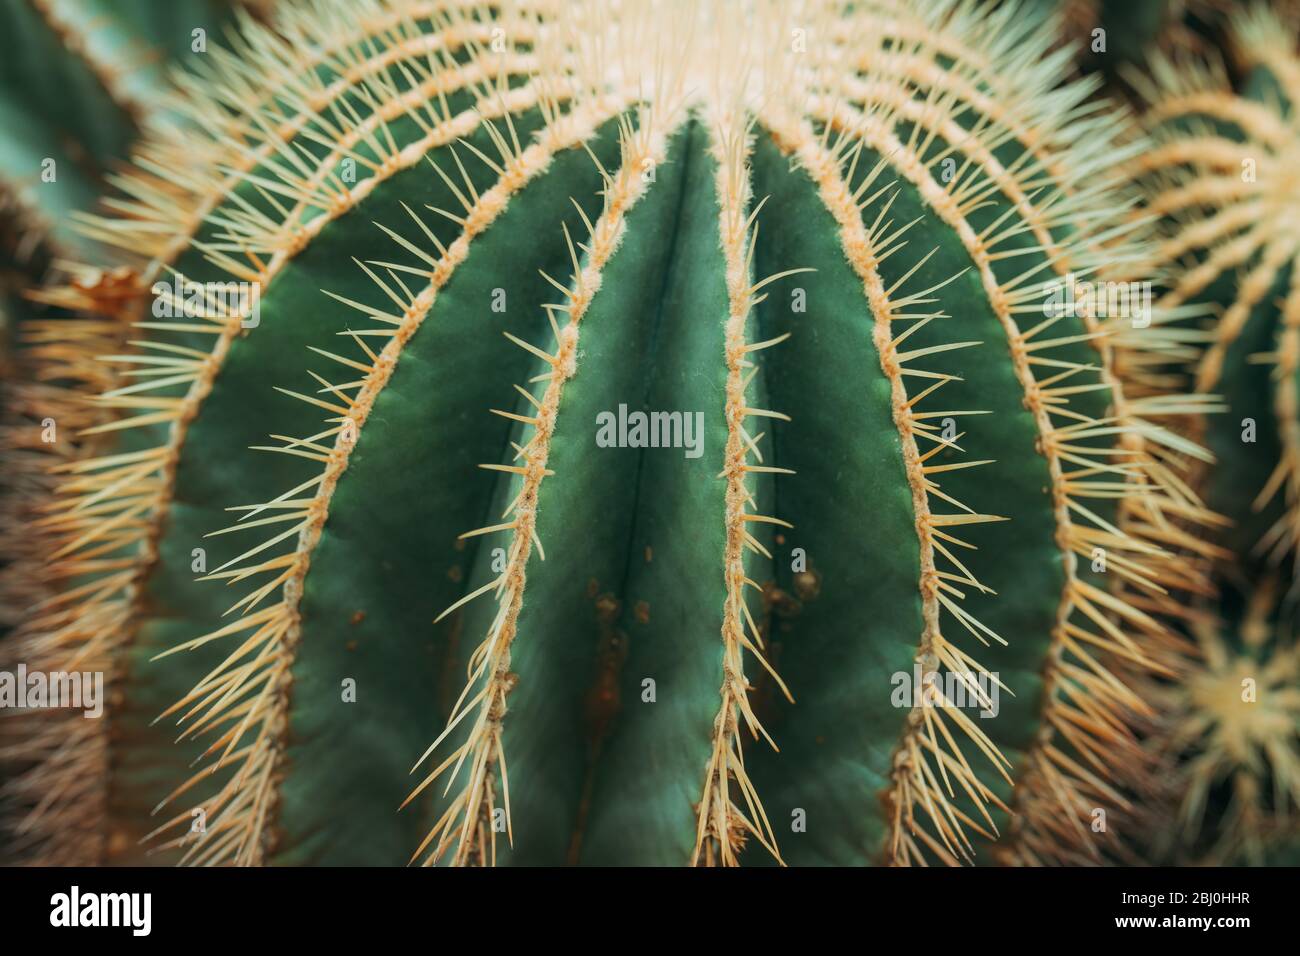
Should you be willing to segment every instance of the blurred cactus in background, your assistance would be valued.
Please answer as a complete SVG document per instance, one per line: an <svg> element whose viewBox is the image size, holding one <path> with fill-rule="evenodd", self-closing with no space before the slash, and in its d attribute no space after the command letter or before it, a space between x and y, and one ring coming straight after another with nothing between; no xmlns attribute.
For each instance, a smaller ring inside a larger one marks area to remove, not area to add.
<svg viewBox="0 0 1300 956"><path fill-rule="evenodd" d="M1293 105L1300 96L1300 17L1291 5L1250 4L1224 20L1227 56L1153 52L1144 67L1126 73L1142 107L1141 122L1153 146L1132 165L1148 213L1158 217L1157 239L1147 268L1166 272L1157 302L1171 312L1192 301L1213 306L1212 321L1183 324L1181 346L1154 363L1139 357L1125 365L1125 375L1144 391L1186 387L1223 396L1224 414L1186 418L1182 430L1189 439L1207 444L1218 463L1190 467L1185 478L1226 521L1211 537L1208 564L1223 600L1197 605L1187 623L1190 645L1175 680L1160 688L1162 724L1150 744L1178 755L1171 794L1177 831L1161 838L1177 862L1276 862L1273 848L1294 843L1294 816L1300 796L1300 678L1297 673L1295 560L1300 531L1300 250L1295 231L1300 200L1296 161L1300 153L1300 128Z"/></svg>

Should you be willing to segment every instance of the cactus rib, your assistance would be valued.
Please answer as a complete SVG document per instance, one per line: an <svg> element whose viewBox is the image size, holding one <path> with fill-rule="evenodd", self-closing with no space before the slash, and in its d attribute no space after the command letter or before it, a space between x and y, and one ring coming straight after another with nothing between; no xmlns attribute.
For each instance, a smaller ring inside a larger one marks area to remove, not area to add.
<svg viewBox="0 0 1300 956"><path fill-rule="evenodd" d="M746 521L788 524L778 519L749 511L755 502L747 485L748 457L758 452L757 443L747 440L745 419L764 414L746 395L756 365L745 356L762 349L767 343L747 343L746 325L756 293L766 285L801 270L789 270L753 283L749 255L759 209L746 216L752 197L747 169L749 130L733 114L717 118L711 146L716 166L715 190L719 200L719 235L725 259L729 311L725 331L727 441L722 475L726 480L726 541L722 564L727 591L722 623L723 661L722 703L715 721L711 756L704 776L692 863L735 865L737 849L750 834L779 862L777 840L760 798L746 770L738 729L738 715L755 738L761 733L772 747L776 746L754 712L744 674L744 654L747 650L789 696L789 691L763 655L761 641L745 598L744 587L754 585L745 572L744 554L748 550L762 553L763 545L747 530ZM733 778L744 802L744 810L730 793Z"/></svg>
<svg viewBox="0 0 1300 956"><path fill-rule="evenodd" d="M922 418L961 414L947 411L919 417L913 407L953 379L908 365L937 352L966 348L980 343L952 342L901 353L898 348L909 335L934 320L946 318L941 313L915 314L907 310L930 301L937 287L896 295L910 273L887 290L876 264L895 249L907 227L891 233L882 212L869 233L861 214L880 193L868 194L886 164L879 162L853 191L841 174L842 154L849 154L850 180L863 143L845 135L830 150L819 142L811 127L805 123L777 130L818 186L822 198L838 222L844 249L860 279L875 322L873 334L882 369L890 382L892 415L900 436L920 547L920 579L924 627L918 643L917 658L962 673L990 676L988 671L943 636L940 618L945 610L985 645L989 638L1006 643L952 601L965 597L956 584L988 591L943 543L969 547L955 535L955 527L1003 519L978 513L943 491L929 475L982 462L926 465L937 452L955 446L961 435L949 442ZM916 701L893 758L892 821L889 854L900 863L923 861L919 840L938 857L952 861L972 848L962 828L967 825L991 838L991 834L948 801L953 778L974 803L992 831L997 828L985 809L986 801L1006 807L975 773L953 736L953 730L969 738L1004 777L1011 765L976 723L945 697L943 708ZM935 381L911 398L903 377L911 374ZM959 508L959 514L936 515L929 504L931 495ZM938 840L917 824L916 815L923 810ZM913 323L896 335L889 324L901 320ZM936 444L922 455L918 447L919 436ZM982 693L974 675L967 678L977 700ZM950 570L939 571L935 553L947 560Z"/></svg>
<svg viewBox="0 0 1300 956"><path fill-rule="evenodd" d="M1121 605L1073 574L1075 555L1089 556L1097 545L1114 552L1116 563L1147 589L1153 585L1142 565L1161 554L1157 547L1130 537L1083 504L1080 498L1106 496L1098 484L1073 481L1067 475L1071 464L1094 472L1101 464L1079 440L1096 434L1136 432L1140 421L1083 417L1066 409L1085 364L1047 357L1043 351L1099 338L1101 331L1034 341L1051 322L1022 333L1012 316L1035 290L1024 283L1036 268L1007 281L998 279L986 243L966 221L963 207L981 198L973 180L966 190L944 190L917 157L917 153L890 132L887 125L844 105L827 118L857 132L880 153L898 156L901 173L921 190L931 208L961 236L1007 334L1017 374L1042 437L1043 452L1049 463L1067 583L1062 595L1056 631L1057 655L1071 655L1059 665L1059 677L1049 676L1049 702L1039 743L1030 754L1028 775L1033 782L1022 793L1042 796L1019 807L1008 852L1034 859L1057 840L1058 814L1065 808L1079 835L1085 832L1076 821L1093 805L1082 796L1092 792L1123 805L1123 797L1100 782L1096 771L1112 774L1114 765L1136 746L1122 725L1092 722L1085 716L1087 709L1103 705L1111 710L1143 709L1143 703L1114 678L1109 669L1083 647L1085 642L1140 663L1145 658L1132 640L1103 613L1115 612L1126 625L1160 633L1160 624L1146 615ZM1083 754L1082 761L1066 755L1053 741L1058 732ZM1054 271L1064 275L1073 263L1059 250L1049 260ZM1120 403L1118 383L1102 381L1098 387L1108 387ZM1044 390L1034 366L1048 370ZM1069 424L1057 425L1051 415L1066 415Z"/></svg>

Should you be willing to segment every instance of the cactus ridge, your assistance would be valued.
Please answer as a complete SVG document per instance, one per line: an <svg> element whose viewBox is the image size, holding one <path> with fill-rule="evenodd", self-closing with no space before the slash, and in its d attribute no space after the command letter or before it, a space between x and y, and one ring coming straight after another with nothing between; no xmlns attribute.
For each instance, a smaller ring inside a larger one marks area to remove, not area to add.
<svg viewBox="0 0 1300 956"><path fill-rule="evenodd" d="M243 36L255 29L256 17L262 13L258 0L176 0L161 6L148 0L27 0L31 7L62 40L61 47L81 59L95 75L116 104L141 128L150 124L156 111L166 108L169 83L178 79L173 64L202 58L194 57L197 28L204 30L204 45L218 46L230 29Z"/></svg>
<svg viewBox="0 0 1300 956"><path fill-rule="evenodd" d="M463 228L456 240L444 247L417 213L406 208L424 238L407 239L386 225L379 228L423 263L419 268L392 264L389 284L364 263L356 263L400 312L396 314L339 296L334 297L381 326L348 332L361 355L351 358L312 348L347 369L351 381L335 383L312 372L326 399L284 390L288 395L332 413L324 430L302 438L275 436L284 444L256 449L306 458L324 466L320 474L259 505L242 506L240 520L217 534L291 522L290 526L219 566L210 576L240 582L268 571L275 574L230 608L244 612L238 620L174 649L186 650L231 634L255 629L254 636L172 708L172 712L200 701L202 717L195 727L219 718L260 685L265 689L216 763L222 766L247 728L257 735L282 733L289 700L264 683L265 676L242 668L243 657L257 652L279 662L278 676L286 682L300 634L299 604L313 549L318 543L334 490L379 392L385 387L404 348L432 309L439 291L465 259L474 240L493 223L515 193L546 171L555 152L582 144L609 117L607 108L594 104L571 112L552 129L547 141L521 148L508 112L505 116L509 137L485 122L500 156L495 160L478 152L470 141L462 141L498 178L497 183L480 194L462 166L462 188L438 170L463 204L462 211L435 210ZM232 827L242 834L233 850L236 859L261 847L262 815L242 797L250 787L264 787L275 768L277 753L268 746L248 750L214 807L231 807ZM523 587L522 567L537 536L531 533L513 548L518 595L506 593L504 576L462 599L448 611L493 587L517 610ZM474 765L502 762L498 726L465 746L486 748ZM485 647L479 672L503 683L507 677ZM502 706L503 688L496 686L475 698L483 707ZM294 552L267 559L262 552L297 535ZM413 295L398 273L404 271L423 277L429 283ZM518 516L513 523L467 532L462 538L512 528L518 537L521 522ZM524 466L484 464L485 468L527 476ZM557 358L514 338L521 348L558 364ZM545 413L541 407L534 419L504 411L497 414L534 423ZM576 335L570 335L566 361L573 366ZM259 606L278 588L282 595L278 604ZM377 353L365 341L372 336L386 343ZM521 500L536 499L536 487L521 493ZM466 818L476 820L479 812L471 804ZM167 826L189 821L187 812ZM539 485L546 469L533 472ZM598 272L589 278L594 294ZM482 797L467 793L463 802ZM218 815L213 826L227 825ZM464 715L458 710L451 727ZM572 300L565 310L577 311Z"/></svg>
<svg viewBox="0 0 1300 956"><path fill-rule="evenodd" d="M91 255L93 247L69 227L69 211L88 204L103 190L109 169L123 161L146 116L117 95L116 75L88 50L80 26L103 22L103 16L67 16L66 4L43 1L5 4L0 16L3 47L0 87L23 92L6 100L5 147L0 156L0 410L0 442L6 466L0 497L0 630L13 638L12 654L21 661L39 662L49 646L15 631L31 608L59 601L58 584L42 568L52 551L42 537L51 498L63 479L56 469L103 450L103 443L78 433L104 421L105 413L85 400L114 386L113 370L94 358L117 350L123 323L109 314L74 314L87 307L112 305L130 287L119 273L80 271L69 288L48 293L37 286L56 269L75 269L74 259ZM29 809L12 841L17 854L32 846L45 846L52 861L79 861L85 826L65 810L96 789L93 777L103 742L91 728L15 714L0 727L1 749L27 771L26 757L36 753L61 768L54 783L38 773L19 773L0 788L0 795ZM179 2L171 7L184 18L190 8ZM53 819L68 825L46 829ZM78 659L59 655L57 664Z"/></svg>
<svg viewBox="0 0 1300 956"><path fill-rule="evenodd" d="M964 676L975 699L987 700L978 679L997 677L943 636L940 617L950 615L983 644L1005 641L955 602L965 597L959 585L990 594L949 547L973 547L956 534L959 527L1004 519L978 513L943 491L933 475L992 462L970 461L926 464L939 453L956 446L962 435L946 440L927 420L965 414L955 410L917 412L916 404L957 378L949 374L929 372L914 365L928 356L976 346L978 342L948 342L900 352L899 346L933 320L947 317L942 311L909 311L936 301L933 294L960 277L955 275L928 288L897 294L932 254L933 250L887 289L877 265L901 249L915 220L895 229L886 217L893 200L879 201L892 188L888 182L873 190L889 165L883 158L850 190L865 142L850 134L839 135L829 144L805 121L777 133L796 146L796 159L816 183L822 200L835 217L843 246L875 318L872 337L890 388L893 421L899 432L919 542L923 629L916 657ZM984 804L993 803L1006 808L972 768L952 733L970 740L1008 781L1011 766L993 741L961 709L914 707L895 751L891 802L895 815L890 853L898 860L923 861L922 845L947 858L971 848L963 829L968 826L987 836L996 828ZM988 830L950 804L951 780L957 781L987 824ZM927 816L937 838L902 822L914 820L919 812ZM905 375L931 382L910 398ZM959 510L942 516L932 511L931 496ZM869 230L863 220L876 205L880 208ZM911 323L896 335L890 327L896 320ZM923 454L918 446L921 439L934 443Z"/></svg>
<svg viewBox="0 0 1300 956"><path fill-rule="evenodd" d="M47 17L48 3L9 3L0 14L5 55L0 80L15 86L39 67L46 72L47 82L31 86L29 95L5 104L6 148L0 156L0 188L20 195L27 206L39 212L61 254L80 252L85 246L69 226L70 211L91 205L104 185L113 163L125 161L138 128L133 116L113 99L94 63L85 58L81 43L72 41L63 26Z"/></svg>
<svg viewBox="0 0 1300 956"><path fill-rule="evenodd" d="M1127 807L1117 769L1137 751L1128 721L1147 710L1128 679L1170 635L1157 619L1120 601L1083 566L1101 548L1124 585L1155 595L1175 576L1161 519L1207 520L1197 499L1162 462L1200 450L1143 414L1177 417L1196 402L1128 400L1111 371L1110 340L1125 333L1091 314L1043 318L1044 282L1144 256L1114 176L1144 145L1116 146L1120 121L1082 106L1091 84L1060 85L1069 51L1049 53L1050 27L1017 7L989 16L968 3L835 5L756 5L743 44L681 18L666 30L654 7L612 14L606 5L321 3L215 58L220 83L144 146L112 216L86 219L88 234L134 253L144 287L165 276L258 283L265 320L251 331L215 298L195 317L165 290L132 349L108 353L119 377L97 406L115 417L88 430L120 443L71 469L42 546L69 590L35 614L23 633L52 665L104 660L124 693L105 736L83 752L112 783L90 802L114 825L108 856L141 838L188 863L415 858L462 863L568 858L736 864L749 840L781 862L855 858L956 863L976 857L975 830L1007 861L1073 862L1098 858L1088 823L1094 806ZM683 481L651 455L631 465L590 465L590 417L624 384L708 410L708 481ZM793 527L843 549L834 559L859 566L876 604L827 581L775 658L768 578L783 579L775 541ZM987 729L959 706L885 708L868 689L914 663L959 677L984 706L987 680L1016 697ZM823 453L852 466L852 528L802 490L835 473L792 436L827 427L816 402L834 402L857 437ZM404 637L349 661L341 577L404 599L370 604L368 613ZM573 585L590 564L602 650L593 692L575 689L591 655L559 635L592 613ZM337 676L370 667L385 675L384 699L354 726L337 715ZM839 820L852 834L839 846L777 839L771 806ZM799 326L770 294L810 269L812 292L845 304ZM483 319L479 297L515 270L534 320ZM433 707L419 633L429 632L465 688ZM985 412L1003 423L970 461L940 420ZM649 672L677 695L651 716L619 702ZM285 357L308 352L327 362L311 395L284 378ZM32 780L64 779L50 738L32 744ZM197 584L184 575L199 534L223 557ZM442 525L464 519L451 579L426 581L446 560ZM825 365L855 385L844 399L799 378ZM980 475L995 460L1012 492L985 510ZM417 765L431 764L392 823L407 782L392 777L431 741ZM480 398L511 431L500 444L465 409ZM1023 555L988 554L1001 519L1027 542ZM600 588L648 603L601 623ZM808 61L786 53L792 23L813 26ZM230 445L274 427L251 469ZM52 843L74 809L63 805L32 825ZM646 382L628 376L631 342L653 350ZM384 534L413 543L402 568L383 563ZM557 713L584 698L586 741ZM202 803L207 832L196 839L180 797ZM159 711L182 722L180 747L151 722ZM978 662L950 636L954 623L982 645ZM197 128L209 138L203 163L184 162ZM173 814L147 835L137 822L156 806ZM456 468L470 460L499 481L475 484ZM235 486L247 493L233 523L220 510ZM486 540L504 540L505 567L490 570ZM609 529L582 502L615 502ZM345 312L315 311L322 283ZM388 499L381 477L423 489ZM211 582L249 588L232 606ZM862 59L841 80L835 66L849 49ZM493 327L512 340L507 352L484 343ZM633 769L648 764L661 775L652 789ZM862 526L890 545L862 550ZM1142 503L1128 514L1113 505L1125 493ZM776 748L742 746L741 728ZM644 529L665 515L676 536ZM485 47L504 23L507 50Z"/></svg>
<svg viewBox="0 0 1300 956"><path fill-rule="evenodd" d="M1110 551L1122 579L1148 593L1170 576L1169 563L1158 558L1159 545L1143 539L1150 525L1121 530L1076 499L1119 494L1124 481L1073 483L1064 477L1066 467L1085 464L1085 474L1132 475L1130 471L1088 458L1089 450L1069 443L1073 433L1085 438L1097 429L1113 428L1156 452L1204 455L1197 448L1166 429L1154 428L1142 419L1143 405L1128 402L1104 365L1096 384L1073 382L1038 398L1033 365L1046 365L1054 372L1044 380L1049 386L1089 370L1085 365L1026 356L1043 348L1115 336L1092 316L1084 315L1085 331L1081 335L1024 344L1053 325L1051 320L1021 333L1011 313L1038 309L1037 305L1022 306L1040 294L1038 288L1016 288L1043 266L1038 266L1001 286L990 257L943 198L941 187L919 170L908 177L930 191L929 204L965 239L973 261L982 266L986 294L993 303L1012 301L1001 316L1014 352L1020 352L1017 374L1038 417L1046 457L1053 464L1059 526L1066 531L1067 568L1073 568L1073 555L1088 557L1098 545ZM1109 612L1156 644L1166 640L1165 628L1146 613L1126 607L1072 572L1057 627L1058 638L1071 655L1059 665L1058 673L1065 676L1065 692L1052 694L1040 738L1027 763L1041 783L1018 790L1025 800L1013 822L1018 858L1031 863L1053 858L1052 848L1060 845L1060 806L1073 807L1072 820L1086 819L1081 792L1097 792L1104 751L1116 744L1105 731L1091 744L1076 729L1091 723L1083 714L1094 705L1074 688L1086 688L1087 696L1107 702L1112 709L1145 711L1144 704L1096 664L1079 640L1096 643L1090 624L1117 641L1108 651L1141 663L1144 656L1105 615ZM1167 511L1197 522L1209 518L1192 496L1150 460L1142 469L1160 493L1136 495L1145 512L1157 516L1157 531ZM1058 430L1050 408L1062 397L1099 389L1110 390L1114 416L1102 422L1072 423L1059 430L1063 449L1055 453L1053 437ZM990 176L1010 199L1031 206L1024 219L1042 245L1033 251L1051 253L1050 263L1064 276L1071 251L1050 233L1054 217L1037 215L1013 175L1000 174L996 166ZM1166 401L1173 415L1202 407L1199 401L1172 397ZM1058 732L1085 755L1081 760L1063 753L1055 740ZM883 152L899 149L881 124L876 147ZM1130 742L1107 755L1118 762L1135 750ZM1071 795L1063 799L1055 784L1063 779L1071 787ZM1123 798L1102 784L1104 796L1123 805ZM1089 842L1082 824L1074 823L1081 845ZM1056 214L1069 221L1072 212Z"/></svg>
<svg viewBox="0 0 1300 956"><path fill-rule="evenodd" d="M27 5L62 49L75 58L93 75L100 87L133 123L139 124L144 118L145 110L132 92L128 92L125 76L131 69L124 64L112 64L103 57L100 50L92 50L89 33L83 32L81 25L96 20L95 11L88 9L74 11L69 4L45 0L31 0Z"/></svg>
<svg viewBox="0 0 1300 956"><path fill-rule="evenodd" d="M167 374L162 385L189 384L186 400L164 399L140 415L131 410L149 404L149 396L107 388L100 405L116 412L115 421L103 423L99 434L175 421L179 424L155 447L116 453L76 464L77 478L61 490L78 496L69 510L75 522L47 523L46 559L59 560L66 554L89 550L83 561L60 567L69 578L91 573L101 579L69 594L28 623L52 645L71 639L78 651L58 660L66 664L108 659L142 593L137 584L153 559L148 554L166 511L168 491L187 425L208 393L239 325L224 321L219 309L208 309L215 318L207 327L190 323L146 323L176 339L140 342L143 354L110 357L111 361L146 367L128 376ZM324 176L314 183L298 176L304 160L289 153L258 112L224 115L224 106L206 96L196 101L177 101L176 110L190 125L162 126L162 132L142 148L138 172L121 181L127 198L117 206L128 218L86 219L87 235L163 263L172 262L189 241L192 229L239 180L238 169L253 170L260 156L247 145L251 133L262 132L261 160L272 163L268 175L285 177L279 188L298 199L290 212L277 202L271 206L289 223L319 209L339 215L373 187L376 180L364 179L351 199ZM433 51L426 62L412 61L407 70L439 79L425 84L425 94L432 97L425 124L435 143L447 143L478 124L480 112L463 110L444 124L438 110L458 90L485 79L486 71L464 76L456 67L442 71ZM293 225L278 230L268 216L236 198L231 249L275 249L296 231ZM261 34L259 77L291 72L297 60L294 47ZM229 54L213 51L226 70L227 89L246 91L249 64ZM195 240L234 279L257 278L257 273L221 250ZM197 170L189 159L195 129L208 131L213 152ZM380 145L373 137L381 116L340 148L380 169L379 163L357 152L357 142ZM128 561L94 562L98 554L130 545L139 539L147 548ZM268 280L308 238L299 234L265 270ZM81 343L85 358L120 351L97 337ZM54 745L46 760L59 760L63 750L56 740L44 735L28 744L36 752ZM302 108L318 80L305 75L297 80ZM70 829L56 814L43 822L51 838ZM304 42L316 36L322 27L299 21L296 39ZM484 114L491 116L502 99L483 92ZM83 417L65 413L58 420L77 427ZM389 103L388 119L401 114L407 105ZM327 117L317 120L329 134L339 131ZM463 17L455 17L457 31L468 32ZM137 520L141 514L152 514L152 527ZM336 33L344 28L338 17L329 22ZM176 171L196 170L178 182ZM362 126L343 115L342 126ZM384 27L402 30L405 19ZM79 513L94 515L92 521L77 520ZM96 775L73 767L86 780ZM422 153L414 152L405 165L413 164ZM315 49L317 44L305 42L298 49ZM282 93L294 103L292 88ZM69 612L68 600L81 603ZM313 221L318 231L327 219Z"/></svg>

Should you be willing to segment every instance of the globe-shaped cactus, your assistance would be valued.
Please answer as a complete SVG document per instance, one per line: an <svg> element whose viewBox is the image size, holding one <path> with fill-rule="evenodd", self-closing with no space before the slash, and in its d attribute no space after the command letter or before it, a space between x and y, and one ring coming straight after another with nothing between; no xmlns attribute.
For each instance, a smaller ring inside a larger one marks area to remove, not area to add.
<svg viewBox="0 0 1300 956"><path fill-rule="evenodd" d="M140 856L197 863L830 863L1089 862L1124 849L1126 769L1141 756L1127 722L1146 707L1124 681L1168 635L1155 618L1113 596L1120 583L1157 594L1170 571L1168 550L1114 500L1136 495L1147 518L1186 501L1152 450L1188 442L1145 419L1112 374L1110 333L1146 327L1150 312L1109 313L1074 297L1102 267L1142 257L1120 170L1145 144L1120 140L1124 114L1087 104L1092 82L1070 82L1052 22L1014 2L990 13L959 3L317 2L238 42L141 150L110 212L87 222L88 234L119 249L140 294L117 307L121 344L103 355L118 379L100 398L102 453L71 465L42 525L40 577L60 584L7 642L37 668L108 672L106 719L46 718L20 755L18 825L25 851L46 859L123 862Z"/></svg>
<svg viewBox="0 0 1300 956"><path fill-rule="evenodd" d="M1158 843L1178 861L1273 862L1284 860L1297 798L1296 755L1300 740L1295 694L1295 556L1300 537L1300 295L1293 226L1299 193L1294 171L1300 136L1293 105L1300 93L1299 21L1294 12L1253 4L1230 18L1230 63L1156 57L1148 76L1132 74L1151 148L1131 164L1145 209L1157 226L1144 266L1164 275L1156 300L1168 316L1190 303L1211 305L1210 322L1174 321L1164 351L1122 357L1122 373L1134 389L1157 393L1181 379L1189 388L1222 394L1225 415L1192 415L1176 427L1191 440L1205 442L1218 459L1214 468L1194 463L1181 474L1225 520L1195 547L1197 560L1224 594L1220 603L1199 602L1185 618L1189 644L1167 661L1174 679L1157 679L1150 690L1160 716L1148 747L1173 761Z"/></svg>

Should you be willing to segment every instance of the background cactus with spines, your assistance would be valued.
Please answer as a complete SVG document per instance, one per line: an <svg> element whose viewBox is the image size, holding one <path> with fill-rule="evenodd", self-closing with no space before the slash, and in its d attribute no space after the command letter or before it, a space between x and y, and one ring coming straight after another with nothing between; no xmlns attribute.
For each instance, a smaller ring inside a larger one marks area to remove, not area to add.
<svg viewBox="0 0 1300 956"><path fill-rule="evenodd" d="M1222 394L1225 415L1188 415L1179 428L1191 439L1204 442L1217 456L1213 469L1192 463L1183 475L1225 519L1194 556L1222 594L1221 600L1189 603L1183 625L1190 643L1167 661L1177 676L1151 685L1161 718L1149 735L1148 748L1171 762L1154 832L1158 851L1175 862L1259 863L1286 860L1285 845L1296 803L1295 756L1300 737L1294 698L1295 551L1300 539L1300 441L1296 377L1300 364L1300 294L1297 290L1294 159L1300 140L1293 104L1300 93L1299 20L1289 6L1246 5L1228 20L1227 60L1157 55L1147 70L1128 74L1142 102L1143 127L1153 147L1133 165L1147 212L1157 217L1156 242L1148 264L1167 279L1156 292L1168 313L1187 303L1208 303L1215 311L1211 322L1175 322L1176 349L1121 359L1121 372L1134 388L1153 393L1172 386Z"/></svg>
<svg viewBox="0 0 1300 956"><path fill-rule="evenodd" d="M1227 583L1221 604L1213 613L1203 612L1192 628L1198 652L1195 666L1188 669L1179 685L1165 689L1165 711L1171 718L1168 731L1155 739L1179 770L1167 783L1178 813L1157 831L1161 858L1176 862L1218 865L1293 863L1294 809L1300 801L1300 701L1300 655L1294 634L1293 608L1286 600L1287 581L1275 571L1264 574L1244 595Z"/></svg>
<svg viewBox="0 0 1300 956"><path fill-rule="evenodd" d="M8 0L0 5L0 125L5 129L0 151L0 452L5 464L0 480L0 635L16 625L30 606L53 597L63 582L42 568L42 542L30 529L43 518L57 480L52 468L98 453L100 441L82 435L82 430L105 421L105 412L85 400L111 386L113 372L94 356L116 352L129 329L120 310L137 292L129 269L104 270L105 250L73 226L76 212L89 210L108 187L113 171L127 162L131 148L171 96L165 74L197 60L194 30L205 29L204 43L220 44L222 30L246 5L192 0L159 5L138 0ZM77 798L94 780L78 780L74 767L94 747L77 747L90 728L13 715L0 724L0 752L7 756L0 774L0 798L47 810ZM5 657L40 667L49 644L16 635ZM25 770L49 757L63 762L65 788L55 793ZM76 860L83 828L67 825L57 843L49 858ZM17 848L38 828L36 813L14 837ZM6 783L4 769L17 775Z"/></svg>
<svg viewBox="0 0 1300 956"><path fill-rule="evenodd" d="M94 661L111 671L109 717L92 725L76 774L99 789L55 807L10 806L47 852L75 814L101 839L81 842L87 862L154 858L199 863L740 863L1093 862L1124 848L1128 810L1120 767L1139 753L1128 722L1147 705L1119 678L1168 637L1158 621L1110 596L1117 580L1150 592L1170 573L1166 550L1113 520L1120 495L1203 518L1151 453L1187 441L1142 419L1113 376L1108 326L1094 316L1045 316L1047 285L1144 254L1117 171L1144 143L1117 144L1124 117L1086 105L1093 82L1062 83L1071 51L1052 51L1053 24L1012 3L994 14L968 3L614 5L318 2L242 42L143 147L113 213L86 226L154 287L97 407L114 418L92 430L111 446L69 471L44 528L45 567L68 582L64 599L37 608L17 633L53 663ZM704 413L703 453L595 448L597 416L620 407ZM893 703L894 675L921 668L1001 681L999 712ZM166 290L176 279L257 283L257 327L211 303L192 316ZM61 752L23 771L29 800L69 785Z"/></svg>
<svg viewBox="0 0 1300 956"><path fill-rule="evenodd" d="M161 6L141 0L9 0L0 7L0 33L4 56L0 63L0 87L4 92L5 143L0 152L0 191L6 198L5 223L17 222L29 236L33 231L71 266L92 256L97 250L74 225L75 212L90 210L104 193L115 169L127 162L131 148L155 118L166 111L177 69L201 67L209 39L216 54L227 26L248 21L244 3L233 0L186 0ZM28 285L36 285L50 263L27 248L11 252L30 260ZM25 210L22 219L14 220L6 210Z"/></svg>
<svg viewBox="0 0 1300 956"><path fill-rule="evenodd" d="M104 346L113 338L103 339L129 282L123 274L107 275L88 263L102 261L104 251L74 226L76 213L90 210L108 187L113 171L127 162L131 147L172 95L165 73L196 59L194 30L210 33L215 48L223 28L246 5L218 0L188 0L159 7L144 0L10 0L0 6L0 81L5 139L0 155L0 406L4 439L0 444L11 456L3 498L5 532L21 537L27 519L23 503L41 495L47 457L76 454L75 426L57 442L32 441L29 414L38 405L58 420L86 424L79 393L104 382L88 364L78 373L68 368L65 341L81 330ZM101 313L92 326L64 324L69 308L95 308ZM55 277L72 286L49 301L41 299L42 283ZM0 582L7 618L18 586ZM25 546L18 539L5 548L6 555Z"/></svg>
<svg viewBox="0 0 1300 956"><path fill-rule="evenodd" d="M1289 353L1285 304L1296 298L1289 287L1294 248L1289 244L1290 188L1287 179L1287 151L1295 137L1287 91L1296 60L1287 43L1293 31L1258 7L1235 21L1242 61L1253 65L1243 93L1234 93L1223 67L1157 60L1152 79L1139 89L1150 104L1144 118L1158 146L1138 163L1150 212L1163 217L1163 240L1152 259L1157 268L1180 262L1177 280L1162 291L1162 302L1171 307L1202 300L1220 305L1223 314L1203 336L1203 347L1189 352L1191 381L1202 391L1222 391L1229 414L1194 418L1191 423L1220 455L1220 465L1207 473L1213 506L1236 523L1225 539L1235 552L1286 556L1294 550L1296 493L1286 409L1294 403L1287 373ZM1246 417L1257 423L1260 453L1240 454Z"/></svg>
<svg viewBox="0 0 1300 956"><path fill-rule="evenodd" d="M125 161L138 127L125 104L115 101L96 65L84 57L82 46L67 26L52 19L48 4L10 2L0 5L0 88L3 92L4 142L0 150L0 414L7 468L0 491L0 534L6 535L5 568L0 567L0 627L10 626L20 604L17 584L8 579L27 574L14 563L26 543L23 526L30 518L25 503L49 494L44 472L50 454L69 455L74 443L68 439L51 447L31 426L49 416L55 405L65 412L67 404L57 403L59 385L85 389L84 377L71 382L58 376L67 369L43 362L49 349L23 347L27 339L47 340L60 332L49 329L50 315L25 297L50 273L57 258L70 259L86 247L68 221L73 209L89 207L103 190L111 163ZM32 72L39 72L46 82L30 84ZM47 413L30 419L37 404Z"/></svg>

